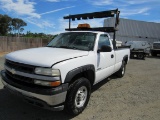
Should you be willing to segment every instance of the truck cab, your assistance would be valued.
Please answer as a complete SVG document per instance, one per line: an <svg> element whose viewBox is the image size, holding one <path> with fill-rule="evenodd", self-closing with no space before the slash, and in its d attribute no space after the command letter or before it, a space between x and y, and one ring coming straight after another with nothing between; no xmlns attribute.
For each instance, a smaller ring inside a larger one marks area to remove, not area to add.
<svg viewBox="0 0 160 120"><path fill-rule="evenodd" d="M154 56L158 56L156 55L160 54L160 41L156 42L153 42L153 44L151 50L151 55Z"/></svg>

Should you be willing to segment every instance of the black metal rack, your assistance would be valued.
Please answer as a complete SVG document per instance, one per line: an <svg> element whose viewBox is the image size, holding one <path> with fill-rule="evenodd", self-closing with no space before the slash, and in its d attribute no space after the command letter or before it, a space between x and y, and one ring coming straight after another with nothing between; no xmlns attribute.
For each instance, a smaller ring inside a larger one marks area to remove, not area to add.
<svg viewBox="0 0 160 120"><path fill-rule="evenodd" d="M96 31L109 32L113 32L118 30L113 27L97 27L95 28L74 28L66 29L64 30L71 31L85 31L83 30L90 31Z"/></svg>
<svg viewBox="0 0 160 120"><path fill-rule="evenodd" d="M119 23L119 17L120 11L117 10L119 9L114 9L116 10L111 10L98 12L88 13L82 14L78 14L66 16L65 15L64 19L69 19L69 28L68 28L64 30L71 31L85 31L83 30L88 31L98 31L107 32L111 32L115 33L113 35L113 45L115 50L116 48L116 40L115 42L116 31L118 30L117 27ZM80 20L85 20L97 18L106 18L108 17L114 17L116 18L115 22L115 26L113 27L104 27L88 28L71 28L71 21Z"/></svg>

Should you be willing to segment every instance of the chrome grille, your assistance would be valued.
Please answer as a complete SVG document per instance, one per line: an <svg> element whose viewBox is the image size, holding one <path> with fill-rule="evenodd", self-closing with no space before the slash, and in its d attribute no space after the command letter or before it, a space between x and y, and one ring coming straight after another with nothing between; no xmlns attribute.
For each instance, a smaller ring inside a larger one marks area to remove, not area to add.
<svg viewBox="0 0 160 120"><path fill-rule="evenodd" d="M5 63L6 66L10 68L15 69L15 70L27 73L34 73L34 71L35 67L33 66L20 63L15 62L8 60L6 60Z"/></svg>
<svg viewBox="0 0 160 120"><path fill-rule="evenodd" d="M19 81L27 83L33 83L33 79L31 78L26 77L14 74L13 74L10 72L6 70L6 74L8 78L9 76L11 80Z"/></svg>

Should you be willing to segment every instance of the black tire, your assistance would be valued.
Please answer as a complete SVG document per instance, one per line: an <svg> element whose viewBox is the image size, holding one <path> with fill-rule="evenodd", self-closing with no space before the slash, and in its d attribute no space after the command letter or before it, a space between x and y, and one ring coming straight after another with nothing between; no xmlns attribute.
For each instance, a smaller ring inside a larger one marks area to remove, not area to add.
<svg viewBox="0 0 160 120"><path fill-rule="evenodd" d="M152 57L153 56L157 56L157 54L153 52L151 52Z"/></svg>
<svg viewBox="0 0 160 120"><path fill-rule="evenodd" d="M91 85L88 79L84 78L80 78L78 79L73 83L70 85L68 91L65 103L65 111L70 114L73 115L77 115L79 114L84 110L88 103L90 97L91 91Z"/></svg>
<svg viewBox="0 0 160 120"><path fill-rule="evenodd" d="M138 59L144 59L145 57L144 53L138 53L137 56Z"/></svg>
<svg viewBox="0 0 160 120"><path fill-rule="evenodd" d="M130 54L130 58L133 59L134 58L134 54L132 54L134 53Z"/></svg>
<svg viewBox="0 0 160 120"><path fill-rule="evenodd" d="M124 76L126 68L126 64L125 61L122 61L122 63L121 67L116 73L117 76L121 78Z"/></svg>

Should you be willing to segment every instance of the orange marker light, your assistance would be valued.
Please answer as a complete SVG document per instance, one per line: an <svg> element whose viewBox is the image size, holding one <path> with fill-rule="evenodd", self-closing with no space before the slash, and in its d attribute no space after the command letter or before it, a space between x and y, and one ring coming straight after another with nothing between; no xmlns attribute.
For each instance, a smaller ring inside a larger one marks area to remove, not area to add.
<svg viewBox="0 0 160 120"><path fill-rule="evenodd" d="M60 85L62 83L59 81L53 81L55 82L50 82L50 86L51 86L55 87Z"/></svg>
<svg viewBox="0 0 160 120"><path fill-rule="evenodd" d="M84 24L79 24L77 28L90 28L90 25L86 23Z"/></svg>

